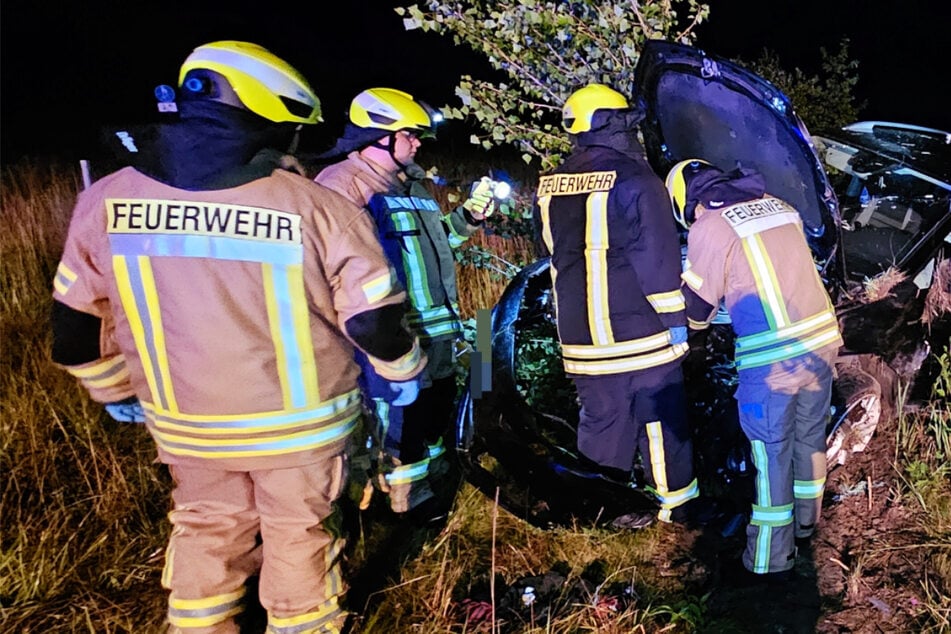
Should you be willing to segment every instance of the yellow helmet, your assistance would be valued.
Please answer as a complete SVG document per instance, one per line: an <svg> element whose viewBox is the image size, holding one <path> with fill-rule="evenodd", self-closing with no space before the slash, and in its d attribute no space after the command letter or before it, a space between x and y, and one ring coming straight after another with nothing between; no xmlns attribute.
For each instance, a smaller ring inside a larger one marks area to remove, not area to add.
<svg viewBox="0 0 951 634"><path fill-rule="evenodd" d="M593 83L577 90L568 97L563 106L562 113L563 126L567 132L575 134L591 130L592 118L596 110L604 109L629 109L629 103L624 96L606 85Z"/></svg>
<svg viewBox="0 0 951 634"><path fill-rule="evenodd" d="M710 163L702 159L693 158L680 161L671 168L665 180L665 185L669 193L673 210L673 214L676 221L685 228L689 228L695 219L695 212L697 201L688 198L688 187L691 179L698 174L706 169L717 169Z"/></svg>
<svg viewBox="0 0 951 634"><path fill-rule="evenodd" d="M350 121L359 128L375 129L393 132L406 129L424 133L432 133L436 113L425 104L417 101L408 93L390 88L371 88L361 92L352 101L349 112Z"/></svg>
<svg viewBox="0 0 951 634"><path fill-rule="evenodd" d="M312 124L322 120L319 100L305 78L289 64L261 46L252 43L228 40L209 43L195 48L182 65L179 76L179 85L186 95L206 97L244 108L268 120L279 123L288 122Z"/></svg>

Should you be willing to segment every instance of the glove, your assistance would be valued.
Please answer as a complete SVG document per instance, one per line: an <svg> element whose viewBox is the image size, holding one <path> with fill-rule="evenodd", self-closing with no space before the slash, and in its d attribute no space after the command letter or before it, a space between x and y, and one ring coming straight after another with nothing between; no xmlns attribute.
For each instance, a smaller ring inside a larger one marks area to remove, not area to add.
<svg viewBox="0 0 951 634"><path fill-rule="evenodd" d="M673 344L678 344L686 342L688 333L686 326L679 326L677 327L673 327L669 329L670 343Z"/></svg>
<svg viewBox="0 0 951 634"><path fill-rule="evenodd" d="M144 411L138 399L133 396L121 401L105 404L105 408L108 414L116 421L122 423L145 423L145 418Z"/></svg>
<svg viewBox="0 0 951 634"><path fill-rule="evenodd" d="M420 383L418 377L407 381L397 382L390 382L390 390L397 394L391 403L397 406L407 406L414 402L418 396Z"/></svg>
<svg viewBox="0 0 951 634"><path fill-rule="evenodd" d="M480 222L494 213L495 209L495 200L493 194L495 182L487 177L482 177L479 181L475 181L471 186L469 198L463 203L463 207L472 217L475 221Z"/></svg>

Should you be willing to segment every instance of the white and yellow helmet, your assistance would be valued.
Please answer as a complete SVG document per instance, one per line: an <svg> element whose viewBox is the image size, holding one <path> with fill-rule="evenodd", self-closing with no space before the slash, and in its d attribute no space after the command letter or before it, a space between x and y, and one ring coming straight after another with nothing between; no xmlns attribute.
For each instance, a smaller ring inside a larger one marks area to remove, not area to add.
<svg viewBox="0 0 951 634"><path fill-rule="evenodd" d="M431 134L435 124L441 117L425 104L416 100L408 93L393 88L371 88L361 92L352 100L349 112L350 122L361 128L393 132L404 130L412 130L421 135Z"/></svg>
<svg viewBox="0 0 951 634"><path fill-rule="evenodd" d="M665 185L669 193L675 220L686 229L695 221L695 212L697 201L689 199L688 194L689 183L692 178L706 169L717 169L710 163L702 159L695 158L683 160L675 164L669 171L665 180Z"/></svg>
<svg viewBox="0 0 951 634"><path fill-rule="evenodd" d="M590 131L592 124L592 118L595 112L601 109L616 110L629 108L628 100L619 92L603 84L594 83L577 90L568 97L562 108L562 121L564 129L568 132L574 134Z"/></svg>
<svg viewBox="0 0 951 634"><path fill-rule="evenodd" d="M319 100L305 78L292 66L266 49L256 44L241 41L227 40L208 43L195 48L182 65L179 74L179 84L186 98L203 97L242 107L272 122L313 124L322 120Z"/></svg>

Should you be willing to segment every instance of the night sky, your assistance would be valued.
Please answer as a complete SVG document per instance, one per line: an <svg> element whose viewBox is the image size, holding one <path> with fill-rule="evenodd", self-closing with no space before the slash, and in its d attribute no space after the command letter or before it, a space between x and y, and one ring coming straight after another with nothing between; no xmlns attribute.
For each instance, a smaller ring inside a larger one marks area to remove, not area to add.
<svg viewBox="0 0 951 634"><path fill-rule="evenodd" d="M405 32L392 7L408 3L379 0L318 0L290 3L238 0L177 2L29 0L3 0L0 21L0 95L0 161L7 164L24 155L54 155L71 160L94 153L102 126L148 121L156 107L152 91L158 83L175 83L178 67L194 46L218 39L243 39L257 42L284 57L308 77L324 104L325 122L310 140L315 145L328 144L343 125L343 113L354 94L375 84L401 88L435 105L454 102L452 91L459 74L488 75L489 67L481 57L433 33ZM851 37L851 55L860 61L858 95L869 103L861 118L894 120L951 130L951 107L942 95L951 81L951 39L942 7L948 0L710 0L712 19L700 29L700 45L708 52L728 57L755 58L765 47L777 52L786 67L796 65L811 73L818 71L820 45L834 52L843 36Z"/></svg>

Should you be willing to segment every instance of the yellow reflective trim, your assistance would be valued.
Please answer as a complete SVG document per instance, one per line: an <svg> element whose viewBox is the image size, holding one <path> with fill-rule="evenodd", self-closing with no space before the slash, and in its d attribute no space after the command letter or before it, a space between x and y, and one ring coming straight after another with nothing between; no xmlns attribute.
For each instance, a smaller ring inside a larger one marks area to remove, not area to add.
<svg viewBox="0 0 951 634"><path fill-rule="evenodd" d="M168 616L169 623L179 628L190 628L209 627L220 623L235 615L240 614L244 609L240 606L236 606L222 613L203 617L178 617Z"/></svg>
<svg viewBox="0 0 951 634"><path fill-rule="evenodd" d="M246 588L242 587L237 590L230 593L198 599L185 599L175 598L173 595L169 597L169 606L175 609L184 610L195 610L212 608L226 604L240 599L244 597L246 592Z"/></svg>
<svg viewBox="0 0 951 634"><path fill-rule="evenodd" d="M689 346L685 343L681 343L652 354L642 355L626 359L618 359L607 361L576 361L568 359L563 360L566 372L578 374L591 375L614 374L652 367L673 361L685 355Z"/></svg>
<svg viewBox="0 0 951 634"><path fill-rule="evenodd" d="M614 338L610 320L610 310L608 298L607 253L609 245L607 217L607 192L596 192L589 195L586 200L585 255L587 286L587 300L588 324L592 342L597 345L614 344Z"/></svg>
<svg viewBox="0 0 951 634"><path fill-rule="evenodd" d="M658 349L669 344L669 333L665 331L650 336L606 345L590 344L561 344L562 354L567 357L609 358L629 354L635 354Z"/></svg>
<svg viewBox="0 0 951 634"><path fill-rule="evenodd" d="M657 313L668 313L681 311L686 309L684 297L681 291L677 289L678 290L661 293L654 293L645 297Z"/></svg>
<svg viewBox="0 0 951 634"><path fill-rule="evenodd" d="M688 326L693 330L702 330L706 328L710 325L710 321L699 321L692 319L688 317Z"/></svg>
<svg viewBox="0 0 951 634"><path fill-rule="evenodd" d="M154 361L157 365L165 390L165 400L171 412L178 412L178 407L173 387L164 336L164 329L154 277L149 256L138 256L140 271L143 287L143 294L152 327L154 349L157 357Z"/></svg>
<svg viewBox="0 0 951 634"><path fill-rule="evenodd" d="M542 239L550 254L553 252L553 240L551 230L549 212L549 208L551 200L550 196L538 197L537 203L539 207L542 226Z"/></svg>
<svg viewBox="0 0 951 634"><path fill-rule="evenodd" d="M274 283L273 265L266 263L262 263L262 278L266 309L268 317L270 336L274 346L278 378L281 389L283 407L288 408L293 407L289 377L287 373L287 356L280 326L280 316Z"/></svg>
<svg viewBox="0 0 951 634"><path fill-rule="evenodd" d="M158 396L159 392L153 362L148 353L148 349L145 339L145 331L137 307L129 275L126 259L121 256L113 256L113 268L121 303L128 321L150 391L153 396Z"/></svg>
<svg viewBox="0 0 951 634"><path fill-rule="evenodd" d="M61 261L58 265L57 270L57 274L62 274L69 282L74 282L78 279L78 275L68 267L65 263Z"/></svg>
<svg viewBox="0 0 951 634"><path fill-rule="evenodd" d="M695 291L699 291L702 287L703 283L703 278L698 275L691 270L686 270L681 275L681 277L686 284Z"/></svg>
<svg viewBox="0 0 951 634"><path fill-rule="evenodd" d="M102 388L114 386L128 381L130 377L130 374L127 368L122 368L122 369L113 374L103 378L93 379L83 379L82 382L84 386L95 388Z"/></svg>
<svg viewBox="0 0 951 634"><path fill-rule="evenodd" d="M661 423L657 421L646 423L646 429L649 440L649 448L651 467L655 488L661 497L665 498L669 492L666 477L666 461L663 438Z"/></svg>
<svg viewBox="0 0 951 634"><path fill-rule="evenodd" d="M277 628L282 628L304 624L322 619L335 612L339 611L339 606L337 605L336 598L333 598L325 605L316 611L290 617L278 617L269 615L268 620L269 626L273 626Z"/></svg>
<svg viewBox="0 0 951 634"><path fill-rule="evenodd" d="M783 301L779 283L764 244L760 235L756 234L742 240L743 249L755 280L761 303L771 330L775 330L787 326L790 321Z"/></svg>
<svg viewBox="0 0 951 634"><path fill-rule="evenodd" d="M323 420L348 409L361 402L359 389L355 389L323 402L317 407L310 410L297 410L292 408L287 410L258 412L243 414L211 415L190 414L179 412L173 413L147 401L142 401L141 404L146 411L152 413L157 420L161 421L162 417L173 417L177 420L184 423L208 423L232 421L236 419L266 423L278 417L296 414L313 415L305 420Z"/></svg>
<svg viewBox="0 0 951 634"><path fill-rule="evenodd" d="M411 376L417 369L421 361L422 357L421 349L418 340L415 340L413 347L410 351L401 357L391 362L387 362L373 357L369 357L372 365L379 371L382 370L381 374L384 373L392 375L396 377Z"/></svg>
<svg viewBox="0 0 951 634"><path fill-rule="evenodd" d="M391 268L386 273L363 284L362 289L367 303L371 305L375 304L388 296L391 292L393 288L393 276Z"/></svg>
<svg viewBox="0 0 951 634"><path fill-rule="evenodd" d="M106 373L118 365L126 363L123 355L120 354L115 356L100 360L91 365L85 367L69 366L68 369L69 373L75 377L83 379L88 378L94 378Z"/></svg>
<svg viewBox="0 0 951 634"><path fill-rule="evenodd" d="M320 403L318 375L314 352L308 302L306 296L302 265L286 266L288 285L293 295L287 300L291 303L295 335L295 340L301 355L300 379L303 383L305 389L307 406L311 407Z"/></svg>

